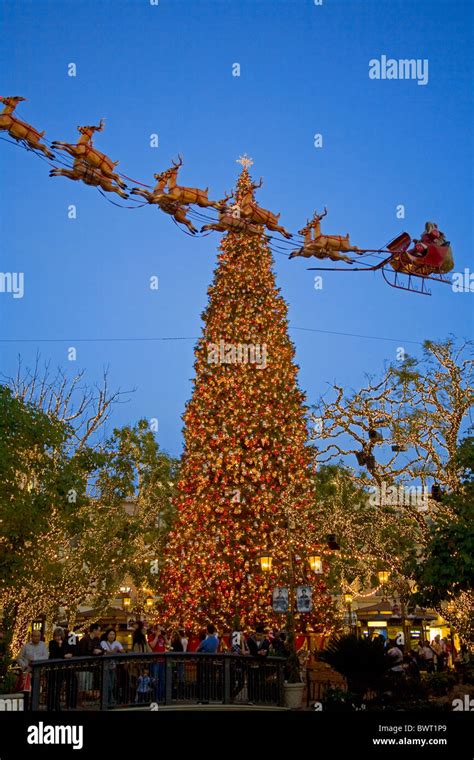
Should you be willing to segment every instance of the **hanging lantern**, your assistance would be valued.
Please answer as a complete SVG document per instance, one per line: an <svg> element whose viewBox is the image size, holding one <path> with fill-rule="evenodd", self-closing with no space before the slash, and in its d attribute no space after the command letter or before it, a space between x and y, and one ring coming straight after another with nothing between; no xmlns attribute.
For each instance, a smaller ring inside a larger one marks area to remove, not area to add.
<svg viewBox="0 0 474 760"><path fill-rule="evenodd" d="M350 592L348 592L344 594L344 600L349 606L352 602L353 597L352 594Z"/></svg>
<svg viewBox="0 0 474 760"><path fill-rule="evenodd" d="M315 573L319 574L323 572L322 561L321 557L316 554L311 554L308 558L309 563L312 571Z"/></svg>
<svg viewBox="0 0 474 760"><path fill-rule="evenodd" d="M379 582L382 585L387 583L389 579L390 575L390 572L386 570L379 570L377 574Z"/></svg>
<svg viewBox="0 0 474 760"><path fill-rule="evenodd" d="M123 598L122 599L122 604L124 609L128 609L130 607L132 599L131 598L128 594L124 594Z"/></svg>
<svg viewBox="0 0 474 760"><path fill-rule="evenodd" d="M151 608L152 607L154 603L154 599L153 596L148 596L145 603L147 608Z"/></svg>
<svg viewBox="0 0 474 760"><path fill-rule="evenodd" d="M259 558L261 570L264 572L271 572L273 559L271 555L267 552L261 554Z"/></svg>

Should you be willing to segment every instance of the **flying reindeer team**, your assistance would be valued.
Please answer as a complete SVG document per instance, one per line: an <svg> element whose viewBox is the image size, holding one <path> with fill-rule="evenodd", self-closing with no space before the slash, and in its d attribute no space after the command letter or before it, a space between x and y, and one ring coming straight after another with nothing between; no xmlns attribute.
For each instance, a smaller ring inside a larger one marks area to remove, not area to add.
<svg viewBox="0 0 474 760"><path fill-rule="evenodd" d="M129 194L141 196L150 204L156 205L164 212L186 227L193 234L199 232L186 215L191 204L204 208L214 208L218 213L218 221L202 226L201 233L208 230L245 232L253 234L262 234L262 225L288 239L293 236L279 223L279 215L260 207L254 200L253 193L263 183L254 184L232 205L228 205L228 201L236 196L232 193L217 201L208 200L208 190L177 185L179 171L183 161L179 156L166 171L154 175L157 184L150 190L133 187ZM40 151L49 159L55 159L54 151L66 151L74 160L71 168L52 168L49 176L63 176L75 181L80 180L89 185L96 186L107 192L115 193L125 199L130 196L125 191L126 185L115 170L118 163L113 161L94 147L92 139L94 134L104 130L104 119L96 126L77 126L80 136L76 144L57 141L51 143L51 150L41 140L46 132L40 132L14 115L17 105L26 99L22 97L0 97L4 107L0 115L0 130L6 131L16 140L21 142L34 151ZM450 271L454 266L450 244L434 222L427 222L421 240L413 240L414 248L407 250L412 238L405 232L388 245L388 251L396 256L396 261L390 261L392 268L427 276L432 273L444 273ZM366 254L367 249L360 249L350 243L349 236L324 235L321 231L321 221L327 214L326 207L321 215L315 212L313 217L297 234L304 236L303 246L289 254L290 259L297 257L325 259L353 264L353 260L346 253ZM253 162L245 156L239 162L248 168Z"/></svg>

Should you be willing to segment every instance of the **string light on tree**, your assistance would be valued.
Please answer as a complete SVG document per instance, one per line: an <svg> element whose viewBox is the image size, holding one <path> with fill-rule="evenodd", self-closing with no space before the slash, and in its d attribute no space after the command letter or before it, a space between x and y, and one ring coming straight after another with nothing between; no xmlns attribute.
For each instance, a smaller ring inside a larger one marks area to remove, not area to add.
<svg viewBox="0 0 474 760"><path fill-rule="evenodd" d="M314 485L314 451L307 444L308 435L303 392L298 388L293 346L288 336L287 306L278 291L272 269L272 257L261 227L257 235L244 230L228 232L222 241L207 307L203 315L204 328L195 350L195 377L193 393L184 415L185 446L176 501L177 517L169 542L159 586L163 618L171 624L183 624L195 628L210 621L230 630L236 617L246 627L262 621L279 626L283 621L272 609L272 591L284 574L288 559L287 510L283 497L291 490L295 525L292 532L293 554L299 558L294 569L296 582L313 586L313 612L300 616L297 626L311 625L319 630L331 630L333 624L332 603L321 577L311 571L308 562L300 559L314 554L314 521L308 518L316 500ZM254 187L248 169L253 161L246 154L237 159L242 168L235 193L236 203L253 194ZM210 361L210 348L224 343L227 352L218 362ZM271 556L274 562L268 572L263 573L260 564ZM266 363L256 361L265 348Z"/></svg>

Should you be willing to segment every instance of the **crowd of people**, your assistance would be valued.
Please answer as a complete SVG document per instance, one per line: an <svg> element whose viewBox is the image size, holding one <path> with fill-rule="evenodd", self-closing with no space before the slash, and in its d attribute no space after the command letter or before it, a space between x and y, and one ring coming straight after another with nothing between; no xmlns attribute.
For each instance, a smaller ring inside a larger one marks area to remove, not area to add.
<svg viewBox="0 0 474 760"><path fill-rule="evenodd" d="M451 635L442 639L438 633L431 642L427 639L421 639L415 649L407 649L401 646L394 640L387 643L387 654L390 672L395 675L406 675L419 678L421 670L428 673L441 672L450 669L458 669L469 661L469 649L467 643L462 643L459 653L456 649Z"/></svg>
<svg viewBox="0 0 474 760"><path fill-rule="evenodd" d="M143 660L131 658L126 666L127 654L139 655L194 652L208 654L228 653L246 656L255 662L269 656L284 658L283 671L285 679L288 674L287 660L290 654L286 631L270 630L259 624L251 634L236 630L229 636L219 636L215 626L211 623L197 637L187 632L181 627L168 631L162 626L141 620L134 623L130 644L126 646L119 641L114 627L102 629L99 623L93 623L82 637L64 625L56 627L48 644L42 639L41 631L37 629L31 631L30 641L24 645L15 661L20 671L16 690L23 691L27 703L31 687L32 663L41 660L66 660L83 657L94 658L113 656L103 669L83 666L78 662L75 670L58 667L52 663L51 669L46 669L46 701L48 710L59 710L62 692L68 709L76 709L79 700L86 701L90 696L98 698L101 690L105 690L107 704L112 705L121 700L142 703L163 701L165 696L165 656ZM456 650L452 637L442 638L437 634L431 642L425 639L414 649L397 644L395 640L387 641L385 647L388 672L396 679L406 676L419 678L422 671L429 673L462 668L464 661L468 661L470 656L467 644L461 644L460 652ZM200 703L209 701L209 665L199 660L196 665L194 695ZM250 700L257 690L257 672L251 666L248 670L234 668L236 691L247 685ZM173 664L173 688L184 694L185 674L185 660ZM5 649L2 644L3 635L0 630L0 656ZM116 656L125 655L124 665Z"/></svg>
<svg viewBox="0 0 474 760"><path fill-rule="evenodd" d="M135 621L132 633L131 647L127 648L118 640L115 628L109 627L103 630L99 623L93 623L81 637L65 625L54 628L51 640L46 644L39 629L32 629L29 642L24 645L16 659L16 664L21 670L16 689L24 692L27 702L31 688L32 663L42 660L67 660L80 657L106 657L110 655L184 653L190 651L207 654L230 653L257 658L272 656L287 658L289 654L285 631L269 631L262 625L257 625L254 632L247 635L240 631L234 631L230 637L219 637L215 626L211 623L198 634L198 641L187 635L183 627L167 632L162 625L151 625L144 621ZM59 710L61 691L65 685L65 700L67 709L76 709L79 697L100 692L99 670L81 670L78 663L77 672L56 668L47 671L47 710ZM127 687L133 689L135 702L163 701L165 682L165 658L154 658L148 663L135 664L132 660L126 670L128 682ZM122 671L117 671L117 660L113 659L106 668L107 676L105 685L108 704L115 704L118 684ZM197 664L197 690L198 702L206 702L209 689L206 685L206 666ZM184 662L178 664L177 682L184 683Z"/></svg>

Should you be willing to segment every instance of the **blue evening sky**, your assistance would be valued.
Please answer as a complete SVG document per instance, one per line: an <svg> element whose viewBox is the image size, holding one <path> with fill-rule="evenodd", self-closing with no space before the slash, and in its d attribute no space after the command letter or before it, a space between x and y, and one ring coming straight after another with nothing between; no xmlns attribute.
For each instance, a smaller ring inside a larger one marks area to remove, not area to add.
<svg viewBox="0 0 474 760"><path fill-rule="evenodd" d="M35 0L5 0L1 9L0 94L28 97L16 114L45 132L49 140L76 141L76 125L95 124L105 116L106 130L95 138L96 147L120 162L118 170L146 184L180 152L185 157L180 183L209 188L210 197L219 198L234 185L238 172L237 157L246 151L254 160L253 175L265 179L257 198L262 206L281 213L281 222L296 232L315 209L330 208L323 229L332 234L349 233L358 247L377 248L405 229L417 238L426 220L436 221L452 242L456 272L472 265L472 91L472 3L462 0L329 0L318 6L311 0L160 0L156 7L147 0ZM181 415L191 392L194 340L144 341L138 338L198 337L220 235L192 240L154 207L126 210L111 205L93 188L61 178L49 179L47 164L20 149L0 141L2 192L0 224L2 272L25 272L25 293L22 300L0 293L1 339L1 371L14 372L18 354L30 365L37 354L70 372L84 367L88 382L95 383L107 366L112 388L136 389L129 403L115 408L113 425L131 423L142 417L159 419L159 444L174 455L182 451ZM299 381L312 403L332 380L355 388L394 357L398 345L417 355L416 341L471 335L472 293L454 293L449 286L433 284L431 299L391 289L375 274L327 274L321 290L316 290L306 260L275 255L276 280L289 304L290 326L395 339L390 341L292 330L300 370ZM368 61L380 57L429 59L429 82L424 86L412 80L369 80ZM396 219L396 204L405 204L406 220ZM68 346L77 347L77 362L67 361ZM159 291L149 290L149 277L159 276ZM68 205L77 206L77 220L67 219ZM150 148L150 134L159 134L159 148ZM314 134L323 134L323 148L314 147ZM77 77L67 76L69 63L77 64ZM233 63L240 63L240 77L231 76Z"/></svg>

